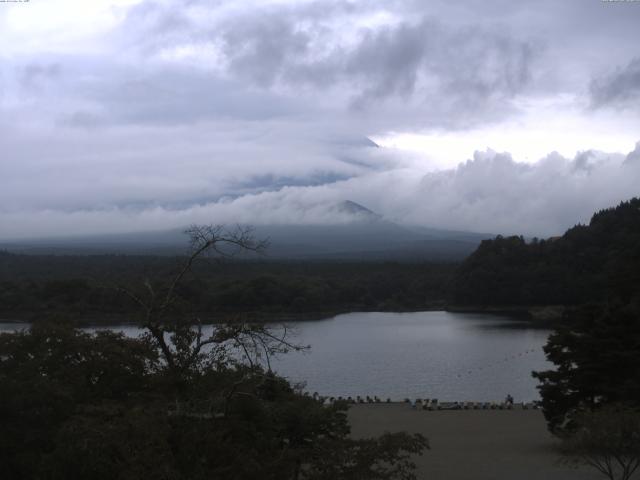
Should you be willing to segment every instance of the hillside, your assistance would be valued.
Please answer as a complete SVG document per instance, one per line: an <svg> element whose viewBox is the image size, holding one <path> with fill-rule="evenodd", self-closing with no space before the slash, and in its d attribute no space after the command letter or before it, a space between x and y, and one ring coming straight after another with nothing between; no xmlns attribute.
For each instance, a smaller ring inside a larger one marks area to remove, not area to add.
<svg viewBox="0 0 640 480"><path fill-rule="evenodd" d="M475 250L480 242L491 235L468 232L456 232L444 230L406 227L388 220L358 203L348 200L325 207L327 218L336 219L331 223L307 224L265 224L255 225L254 234L256 238L269 240L270 245L266 253L266 259L377 261L460 261ZM184 253L188 241L181 228L161 231L36 239L0 243L0 248L15 253L42 255L91 255L114 254L139 255L179 255Z"/></svg>
<svg viewBox="0 0 640 480"><path fill-rule="evenodd" d="M522 237L500 237L483 241L475 252L466 259L456 271L450 294L451 303L458 305L551 305L556 304L573 305L610 298L616 298L626 302L638 296L640 289L640 198L634 198L613 208L606 209L595 213L588 225L578 225L568 230L563 236L542 240L534 239L528 242Z"/></svg>

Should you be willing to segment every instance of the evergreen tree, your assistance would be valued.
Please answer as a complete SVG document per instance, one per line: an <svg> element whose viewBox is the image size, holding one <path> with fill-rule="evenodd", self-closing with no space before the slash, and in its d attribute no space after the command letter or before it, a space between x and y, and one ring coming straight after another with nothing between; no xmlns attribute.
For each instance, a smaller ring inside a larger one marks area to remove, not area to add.
<svg viewBox="0 0 640 480"><path fill-rule="evenodd" d="M593 410L612 403L640 406L640 310L636 303L612 302L606 305L590 305L571 310L565 314L564 323L550 337L544 349L549 361L556 365L554 370L533 373L534 377L541 381L539 388L542 399L543 410L551 431L558 433L571 430L574 425L575 416L581 412Z"/></svg>

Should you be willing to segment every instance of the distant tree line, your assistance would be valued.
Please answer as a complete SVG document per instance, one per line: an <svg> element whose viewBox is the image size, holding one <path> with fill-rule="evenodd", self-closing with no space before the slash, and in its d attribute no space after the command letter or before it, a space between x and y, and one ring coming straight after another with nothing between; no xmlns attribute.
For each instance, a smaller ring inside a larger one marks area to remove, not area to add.
<svg viewBox="0 0 640 480"><path fill-rule="evenodd" d="M339 262L282 263L246 261L233 261L216 264L215 268L202 258L194 265L193 273L180 284L180 295L194 310L206 318L236 313L256 312L262 315L293 314L317 314L359 310L407 310L443 307L448 287L455 264L417 263L413 264L373 262L365 263ZM110 256L35 256L0 253L0 317L32 320L55 314L94 322L130 314L136 310L136 305L114 286L129 284L151 273L156 278L167 277L181 258Z"/></svg>

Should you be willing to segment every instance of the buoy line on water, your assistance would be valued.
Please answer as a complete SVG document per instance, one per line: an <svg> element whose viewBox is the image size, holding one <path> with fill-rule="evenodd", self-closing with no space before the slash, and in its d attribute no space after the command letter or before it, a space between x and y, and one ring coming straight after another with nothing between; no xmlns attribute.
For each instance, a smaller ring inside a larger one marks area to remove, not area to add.
<svg viewBox="0 0 640 480"><path fill-rule="evenodd" d="M489 363L487 363L482 366L464 370L456 374L457 379L462 377L471 375L480 371L487 370L494 367L498 366L536 352L538 349L532 348L517 353L512 355L509 355L499 360Z"/></svg>

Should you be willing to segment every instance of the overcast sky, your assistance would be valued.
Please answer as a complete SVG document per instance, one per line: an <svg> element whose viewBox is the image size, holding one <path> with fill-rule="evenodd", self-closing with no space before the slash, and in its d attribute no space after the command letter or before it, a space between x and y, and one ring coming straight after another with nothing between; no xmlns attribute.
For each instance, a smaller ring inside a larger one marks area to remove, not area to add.
<svg viewBox="0 0 640 480"><path fill-rule="evenodd" d="M0 239L172 228L194 223L328 223L345 220L335 217L334 203L352 199L398 223L506 234L554 235L579 222L588 221L592 212L640 194L640 1L556 0L215 1L211 0L32 0L24 3L0 3Z"/></svg>

